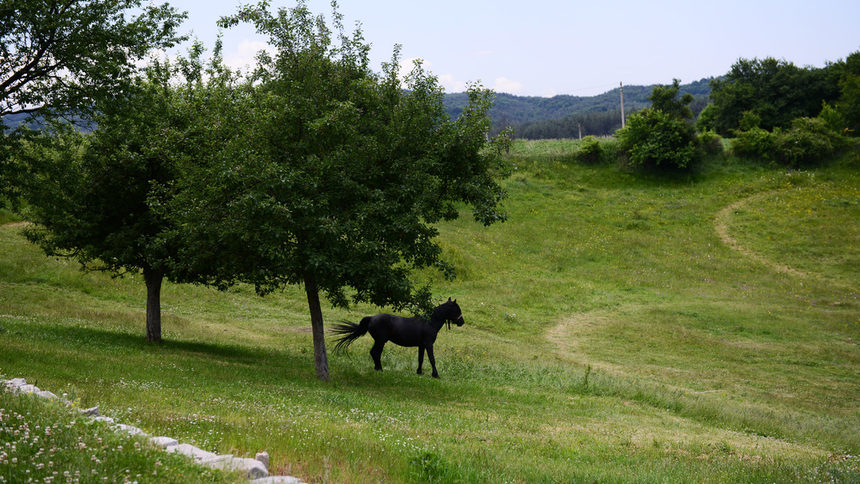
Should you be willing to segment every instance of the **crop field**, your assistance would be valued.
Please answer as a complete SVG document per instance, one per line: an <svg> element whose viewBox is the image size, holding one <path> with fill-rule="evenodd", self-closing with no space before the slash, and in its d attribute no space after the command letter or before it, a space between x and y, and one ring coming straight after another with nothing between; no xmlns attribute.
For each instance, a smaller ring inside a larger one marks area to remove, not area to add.
<svg viewBox="0 0 860 484"><path fill-rule="evenodd" d="M444 255L458 270L453 282L430 270L415 274L416 281L432 281L436 299L457 298L467 324L440 332L435 348L440 380L417 374L417 349L386 345L378 373L369 356L371 337L360 338L346 354L330 352L331 382L315 377L309 318L303 288L294 286L262 298L246 285L221 292L201 286L165 284L162 295L164 344L148 344L144 337L145 288L141 274L112 279L108 274L81 272L75 262L48 258L20 234L24 223L0 211L0 378L20 377L120 421L212 451L252 457L263 449L271 455L270 471L317 482L860 482L860 164L854 155L809 171L788 171L732 158L711 158L696 174L670 178L632 173L611 164L585 165L575 162L576 141L515 142L509 158L515 169L505 183L509 221L486 228L464 212L459 220L438 226ZM69 422L62 412L26 401L3 399L4 412ZM235 478L164 461L175 482ZM326 325L384 311L368 305L336 310L323 303ZM0 461L0 476L13 483L12 463ZM56 463L60 475L80 464L72 458ZM142 471L136 480L157 482L161 478Z"/></svg>

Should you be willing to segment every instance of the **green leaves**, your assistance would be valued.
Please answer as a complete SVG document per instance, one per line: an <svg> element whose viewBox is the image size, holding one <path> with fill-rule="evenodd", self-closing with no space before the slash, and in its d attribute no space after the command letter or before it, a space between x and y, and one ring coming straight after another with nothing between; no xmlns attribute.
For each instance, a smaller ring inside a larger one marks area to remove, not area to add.
<svg viewBox="0 0 860 484"><path fill-rule="evenodd" d="M268 38L276 52L261 57L253 76L243 88L248 97L246 121L212 158L204 158L200 166L186 169L171 212L176 224L190 232L189 246L181 264L193 265L207 283L228 284L240 280L254 284L263 293L283 285L300 282L309 273L334 304L345 305L351 299L400 309L421 299L409 280L410 268L440 265L441 250L434 241L437 232L432 223L458 217L460 204L472 205L477 220L489 224L503 219L497 208L504 194L493 177L503 173L498 150L487 149L488 110L492 103L492 93L474 86L470 91L470 105L456 122L445 115L440 85L418 65L406 79L407 90L402 89L395 73L399 60L397 49L382 76L369 70L368 51L360 30L346 34L335 11L334 32L301 2L294 8L270 12L266 3L245 7L220 21L224 27L247 21Z"/></svg>
<svg viewBox="0 0 860 484"><path fill-rule="evenodd" d="M739 59L724 77L711 82L711 95L712 105L705 119L699 121L702 129L711 129L724 136L732 135L734 130L738 129L746 112L750 112L759 117L761 129L772 130L776 127L787 128L796 117L815 117L821 111L822 101L832 103L839 97L838 74L845 67L843 62L831 64L823 68L797 67L792 63L772 58L759 59Z"/></svg>
<svg viewBox="0 0 860 484"><path fill-rule="evenodd" d="M687 169L698 157L698 144L695 131L692 125L683 120L658 110L649 108L633 114L629 118L626 127L618 131L617 135L621 144L621 148L627 155L632 166L645 168L676 169Z"/></svg>
<svg viewBox="0 0 860 484"><path fill-rule="evenodd" d="M37 0L0 0L0 39L3 51L0 62L0 115L31 111L44 107L66 112L73 110L90 111L95 98L113 92L135 73L134 62L144 56L152 49L172 46L183 39L175 33L184 16L166 4L141 6L142 0L107 1L62 0L48 2ZM129 10L137 10L136 16L127 16Z"/></svg>
<svg viewBox="0 0 860 484"><path fill-rule="evenodd" d="M699 143L694 126L686 120L693 117L689 105L694 99L689 93L678 99L680 80L675 79L672 86L656 86L651 93L652 106L629 116L626 127L618 131L616 135L620 142L620 146L632 166L641 168L669 170L688 169L700 156Z"/></svg>

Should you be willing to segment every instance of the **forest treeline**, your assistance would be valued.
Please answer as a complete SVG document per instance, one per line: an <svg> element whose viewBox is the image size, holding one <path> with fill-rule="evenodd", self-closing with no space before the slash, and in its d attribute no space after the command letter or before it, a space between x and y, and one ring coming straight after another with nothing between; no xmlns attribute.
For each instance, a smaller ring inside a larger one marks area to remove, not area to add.
<svg viewBox="0 0 860 484"><path fill-rule="evenodd" d="M503 93L497 94L494 107L489 111L494 133L508 126L513 127L515 137L528 139L575 138L581 135L608 136L621 127L620 98L619 87L599 95L583 97L567 95L558 95L553 97L519 96ZM652 105L649 97L655 85L641 86L624 86L624 99L625 113L629 114ZM680 86L680 94L689 93L695 98L690 107L696 115L708 104L711 77ZM466 93L445 94L444 102L447 113L453 117L459 116L467 102Z"/></svg>

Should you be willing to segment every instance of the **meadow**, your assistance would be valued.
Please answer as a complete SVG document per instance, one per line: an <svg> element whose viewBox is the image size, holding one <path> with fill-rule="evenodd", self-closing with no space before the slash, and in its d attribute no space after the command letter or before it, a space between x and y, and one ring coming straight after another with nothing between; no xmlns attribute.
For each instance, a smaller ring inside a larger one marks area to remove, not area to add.
<svg viewBox="0 0 860 484"><path fill-rule="evenodd" d="M300 286L261 298L245 285L222 292L200 286L165 284L162 295L164 344L148 344L144 339L145 288L140 274L116 279L101 273L82 273L75 262L48 258L21 236L22 224L10 213L0 213L0 378L20 377L120 421L216 452L248 456L265 449L271 456L270 471L319 482L860 482L860 165L856 153L810 171L792 171L728 157L711 158L693 174L669 177L629 172L611 164L584 165L576 162L577 141L516 141L509 156L514 174L506 181L508 222L484 228L468 215L439 227L443 252L458 270L453 282L430 270L415 275L417 281L432 281L437 299L458 298L466 325L441 332L435 346L440 379L416 375L417 350L387 345L382 357L384 372L375 372L368 353L372 339L360 338L346 354L330 353L331 382L316 380L306 299ZM323 305L326 322L359 319L382 309L360 305L344 311ZM58 410L12 399L2 403L50 418L69 422ZM198 480L234 478L204 472ZM140 482L157 479L143 473Z"/></svg>

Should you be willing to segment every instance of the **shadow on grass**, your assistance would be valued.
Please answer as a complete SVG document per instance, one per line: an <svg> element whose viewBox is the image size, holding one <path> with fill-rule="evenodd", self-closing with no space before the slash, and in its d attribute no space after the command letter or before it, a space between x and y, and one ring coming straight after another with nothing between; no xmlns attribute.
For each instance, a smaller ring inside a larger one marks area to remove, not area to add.
<svg viewBox="0 0 860 484"><path fill-rule="evenodd" d="M6 372L45 373L61 378L65 376L80 381L82 375L100 379L109 384L122 379L157 380L171 387L180 387L188 383L189 374L193 375L195 386L233 387L233 391L270 392L279 389L301 389L320 393L322 398L327 394L350 392L370 398L390 399L392 395L433 405L459 400L460 385L443 383L408 371L369 372L362 370L366 363L340 359L332 370L332 381L324 382L316 378L312 351L274 350L230 344L200 341L166 340L160 343L148 343L143 336L120 331L45 323L31 324L14 321L6 324L8 330L0 335L0 364Z"/></svg>

